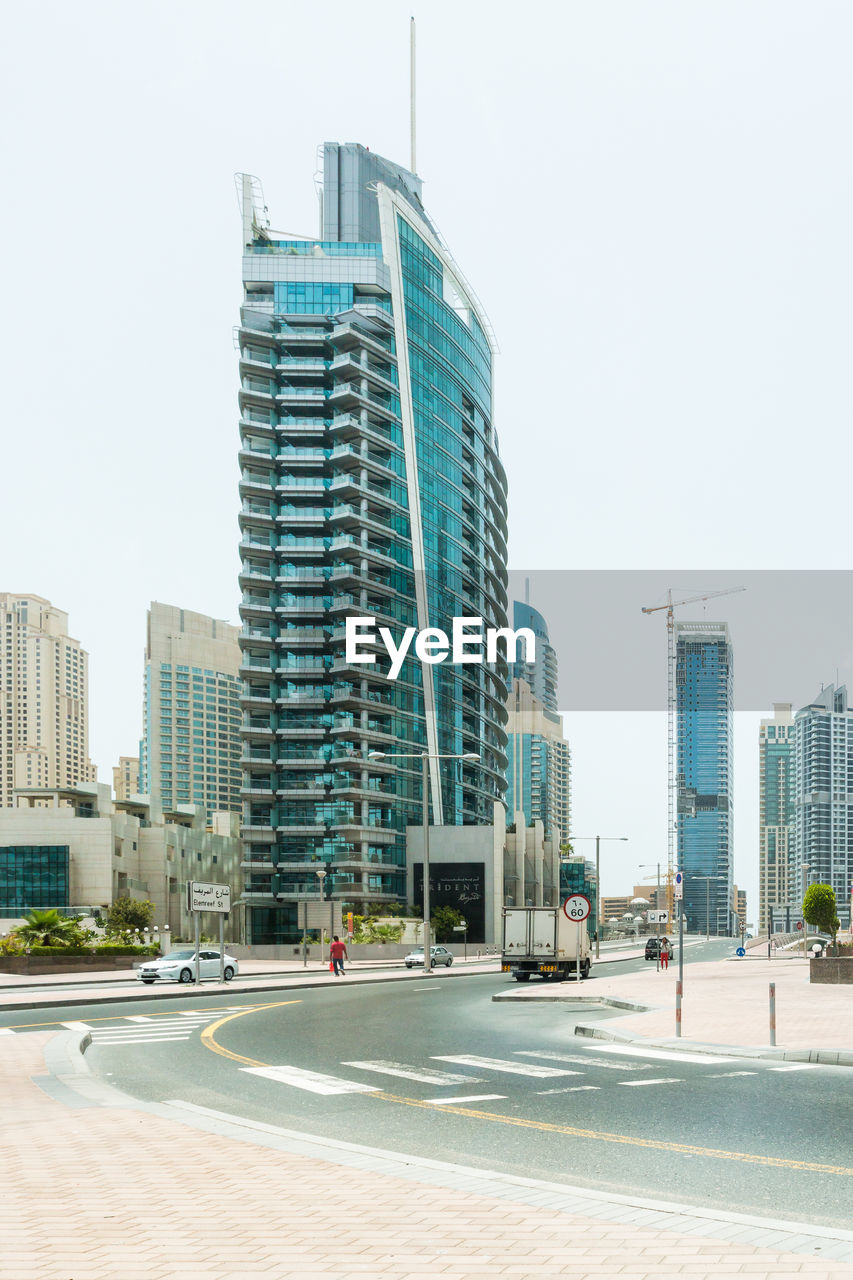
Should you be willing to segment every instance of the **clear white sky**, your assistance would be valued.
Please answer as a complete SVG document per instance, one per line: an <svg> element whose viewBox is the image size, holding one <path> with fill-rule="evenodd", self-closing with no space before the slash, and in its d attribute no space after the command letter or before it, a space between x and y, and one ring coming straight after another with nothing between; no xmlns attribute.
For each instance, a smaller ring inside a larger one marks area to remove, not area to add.
<svg viewBox="0 0 853 1280"><path fill-rule="evenodd" d="M843 0L615 0L551 3L365 0L319 4L174 0L136 5L47 2L6 7L0 78L5 119L1 368L3 407L2 589L40 593L71 613L71 629L91 652L91 750L103 778L120 753L135 753L139 733L145 609L152 597L237 621L236 361L231 338L240 300L240 227L231 174L246 169L262 177L274 227L311 235L316 229L315 148L323 139L356 140L405 163L408 157L408 13L419 18L419 161L428 207L489 312L500 342L498 425L510 482L512 564L517 568L845 568L849 557L851 266L850 56L853 8ZM662 848L664 763L648 724L636 713L616 724L572 716L577 829L631 835L603 877L605 891L616 891ZM754 717L738 738L736 878L756 893Z"/></svg>

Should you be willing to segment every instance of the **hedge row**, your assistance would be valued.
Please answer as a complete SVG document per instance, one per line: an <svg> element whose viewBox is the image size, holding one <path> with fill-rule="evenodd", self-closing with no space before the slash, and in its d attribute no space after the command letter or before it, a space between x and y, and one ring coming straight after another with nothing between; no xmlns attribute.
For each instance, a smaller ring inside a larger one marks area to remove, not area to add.
<svg viewBox="0 0 853 1280"><path fill-rule="evenodd" d="M155 944L148 946L137 946L117 944L104 944L93 947L75 946L40 946L34 945L29 948L29 954L34 956L41 955L66 956L118 955L158 955L160 950L159 945Z"/></svg>

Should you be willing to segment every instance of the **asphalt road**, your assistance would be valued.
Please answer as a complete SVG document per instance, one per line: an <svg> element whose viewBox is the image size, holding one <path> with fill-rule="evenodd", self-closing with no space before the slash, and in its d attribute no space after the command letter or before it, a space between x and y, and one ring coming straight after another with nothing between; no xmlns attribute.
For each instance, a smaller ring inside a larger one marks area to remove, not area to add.
<svg viewBox="0 0 853 1280"><path fill-rule="evenodd" d="M627 1053L573 1035L575 1021L614 1017L614 1011L568 1003L493 1003L492 993L516 986L507 975L454 974L361 986L330 978L327 988L240 996L238 987L152 1006L150 1001L6 1015L0 1021L20 1034L50 1025L88 1023L94 1036L87 1058L93 1071L135 1096L154 1101L176 1099L304 1132L534 1177L786 1219L848 1226L853 1164L849 1136L853 1122L853 1073L848 1069L673 1053L661 1058L639 1048ZM686 950L686 1005L689 1000L689 963L729 950L731 943L711 942ZM594 995L595 978L582 985L583 995Z"/></svg>

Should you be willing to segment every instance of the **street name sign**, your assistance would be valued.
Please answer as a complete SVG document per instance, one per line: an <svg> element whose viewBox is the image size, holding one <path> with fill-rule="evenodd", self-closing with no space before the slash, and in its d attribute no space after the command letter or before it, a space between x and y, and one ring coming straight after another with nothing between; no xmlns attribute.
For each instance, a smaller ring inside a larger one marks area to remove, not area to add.
<svg viewBox="0 0 853 1280"><path fill-rule="evenodd" d="M207 911L229 913L231 908L230 902L231 890L229 885L215 884L196 882L188 882L188 907L190 911L196 912Z"/></svg>

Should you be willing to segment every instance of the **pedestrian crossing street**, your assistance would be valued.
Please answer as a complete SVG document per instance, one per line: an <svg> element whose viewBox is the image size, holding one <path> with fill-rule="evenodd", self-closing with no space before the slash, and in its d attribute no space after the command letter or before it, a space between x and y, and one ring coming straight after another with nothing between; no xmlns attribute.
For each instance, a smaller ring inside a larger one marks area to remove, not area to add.
<svg viewBox="0 0 853 1280"><path fill-rule="evenodd" d="M636 1088L661 1086L672 1087L686 1083L686 1077L654 1074L661 1060L686 1066L720 1065L739 1061L729 1057L608 1044L591 1046L586 1054L543 1050L515 1050L512 1057L504 1059L472 1054L432 1055L428 1061L471 1068L475 1074L447 1070L438 1067L383 1060L347 1060L339 1064L350 1073L345 1077L323 1073L288 1064L239 1068L243 1073L271 1080L288 1087L324 1096L379 1092L389 1088L389 1077L439 1088L482 1085L500 1087L501 1077L521 1077L538 1083L575 1078L579 1081L533 1090L539 1096L601 1090L608 1087ZM444 1106L505 1099L507 1094L479 1092L422 1098L422 1102ZM815 1069L819 1064L782 1064L775 1066L761 1065L751 1069L701 1074L717 1079L758 1075L760 1071L782 1072ZM589 1077L601 1079L601 1083L589 1083ZM617 1055L631 1060L611 1061ZM648 1056L655 1062L641 1061Z"/></svg>

